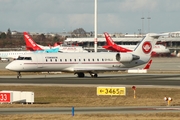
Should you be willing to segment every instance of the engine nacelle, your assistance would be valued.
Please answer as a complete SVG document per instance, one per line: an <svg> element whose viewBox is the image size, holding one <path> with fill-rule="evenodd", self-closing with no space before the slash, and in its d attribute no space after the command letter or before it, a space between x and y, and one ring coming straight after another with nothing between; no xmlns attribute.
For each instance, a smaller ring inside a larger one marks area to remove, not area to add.
<svg viewBox="0 0 180 120"><path fill-rule="evenodd" d="M134 60L138 60L140 57L139 56L128 53L117 53L116 56L116 60L119 62L130 62Z"/></svg>

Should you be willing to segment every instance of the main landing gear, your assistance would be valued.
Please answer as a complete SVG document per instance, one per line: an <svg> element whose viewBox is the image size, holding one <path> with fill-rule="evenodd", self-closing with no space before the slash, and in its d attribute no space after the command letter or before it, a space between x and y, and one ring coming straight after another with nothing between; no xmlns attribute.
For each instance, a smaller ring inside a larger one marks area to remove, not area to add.
<svg viewBox="0 0 180 120"><path fill-rule="evenodd" d="M94 73L90 73L91 77L96 78L98 77L98 74Z"/></svg>
<svg viewBox="0 0 180 120"><path fill-rule="evenodd" d="M74 73L77 74L77 77L81 78L85 76L83 72L79 72L81 73Z"/></svg>
<svg viewBox="0 0 180 120"><path fill-rule="evenodd" d="M78 72L80 73L73 73L78 75L76 76L80 78L86 77L84 76L86 75L82 72ZM91 77L96 78L98 77L98 74L94 73L90 73Z"/></svg>
<svg viewBox="0 0 180 120"><path fill-rule="evenodd" d="M17 72L17 77L18 79L22 77L20 72Z"/></svg>

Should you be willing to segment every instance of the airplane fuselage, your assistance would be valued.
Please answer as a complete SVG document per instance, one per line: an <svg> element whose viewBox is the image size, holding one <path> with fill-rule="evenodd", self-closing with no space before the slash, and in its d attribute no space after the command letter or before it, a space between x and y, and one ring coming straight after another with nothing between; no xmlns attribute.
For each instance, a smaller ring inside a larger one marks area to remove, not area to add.
<svg viewBox="0 0 180 120"><path fill-rule="evenodd" d="M67 54L61 53L55 54L55 53L27 54L24 55L14 61L6 67L7 69L12 68L9 70L23 72L29 71L27 72L36 72L41 71L41 72L45 71L49 72L50 71L55 71L74 72L92 72L109 71L113 71L126 70L129 68L144 64L150 59L148 58L147 58L143 60L131 60L128 55L126 58L126 53L119 53L124 57L122 63L121 61L117 61L116 57L117 53L109 52L102 52L98 53L65 53Z"/></svg>
<svg viewBox="0 0 180 120"><path fill-rule="evenodd" d="M51 48L48 46L43 46L37 45L39 46L43 49L45 50L50 49L57 49L58 47L60 53L61 52L87 52L89 51L85 50L80 46L59 46L51 47Z"/></svg>
<svg viewBox="0 0 180 120"><path fill-rule="evenodd" d="M0 54L0 58L3 59L16 59L21 55L23 55L29 53L33 53L30 51L1 51Z"/></svg>

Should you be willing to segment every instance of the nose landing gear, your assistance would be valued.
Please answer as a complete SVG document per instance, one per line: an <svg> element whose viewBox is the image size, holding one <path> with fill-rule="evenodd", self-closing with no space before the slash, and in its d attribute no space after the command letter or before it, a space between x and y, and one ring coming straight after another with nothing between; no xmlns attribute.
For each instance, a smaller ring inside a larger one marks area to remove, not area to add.
<svg viewBox="0 0 180 120"><path fill-rule="evenodd" d="M20 72L17 72L17 77L18 79L22 77Z"/></svg>

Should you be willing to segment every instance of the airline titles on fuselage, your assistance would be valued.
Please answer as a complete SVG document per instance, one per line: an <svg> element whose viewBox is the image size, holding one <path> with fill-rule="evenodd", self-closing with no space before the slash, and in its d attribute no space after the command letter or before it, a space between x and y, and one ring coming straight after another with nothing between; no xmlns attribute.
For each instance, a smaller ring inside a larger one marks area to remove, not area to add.
<svg viewBox="0 0 180 120"><path fill-rule="evenodd" d="M60 58L61 63L63 61L67 62L67 61L71 62L78 62L82 61L87 62L92 62L97 61L98 62L103 61L101 62L105 61L108 62L109 61L110 62L114 60L111 58L96 58L98 59L93 58L89 59L91 58L82 58L74 59L75 60L73 61L73 59L70 58L68 59L66 58L62 59ZM46 61L50 60L52 63L52 60L55 60L57 62L58 61L58 57L45 57Z"/></svg>
<svg viewBox="0 0 180 120"><path fill-rule="evenodd" d="M34 42L32 40L28 35L25 35L25 36L33 46L34 48L36 46Z"/></svg>

